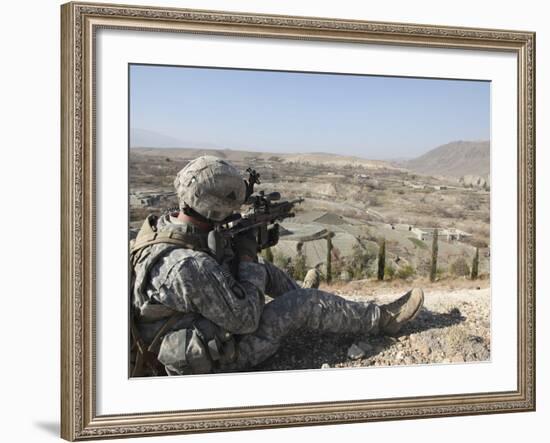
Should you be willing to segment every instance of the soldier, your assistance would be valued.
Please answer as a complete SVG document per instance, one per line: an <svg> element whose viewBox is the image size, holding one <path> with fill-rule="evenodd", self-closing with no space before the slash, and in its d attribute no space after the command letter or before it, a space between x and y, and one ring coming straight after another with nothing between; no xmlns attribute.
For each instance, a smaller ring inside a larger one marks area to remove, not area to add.
<svg viewBox="0 0 550 443"><path fill-rule="evenodd" d="M259 258L256 236L250 231L239 234L234 240L232 252L239 258L238 271L233 275L227 263L212 254L208 233L240 208L246 197L246 186L239 172L224 160L211 156L202 156L191 162L177 174L174 182L181 208L158 218L149 215L131 248L133 320L131 324L132 345L131 362L131 376L166 375L236 371L254 367L276 352L283 338L292 332L301 329L323 333L394 334L420 311L423 301L423 291L415 288L388 305L354 302L320 290L300 288L292 278L272 264ZM274 299L265 304L265 294Z"/></svg>
<svg viewBox="0 0 550 443"><path fill-rule="evenodd" d="M302 287L305 288L312 288L316 289L319 288L321 281L321 277L322 275L320 270L321 264L317 264L314 268L311 269L306 273Z"/></svg>

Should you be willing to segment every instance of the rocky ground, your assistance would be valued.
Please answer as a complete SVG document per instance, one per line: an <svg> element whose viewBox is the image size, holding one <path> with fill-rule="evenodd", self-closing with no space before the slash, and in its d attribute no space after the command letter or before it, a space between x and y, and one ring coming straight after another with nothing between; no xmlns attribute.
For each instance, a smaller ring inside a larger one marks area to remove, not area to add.
<svg viewBox="0 0 550 443"><path fill-rule="evenodd" d="M416 282L424 288L425 296L424 307L415 320L405 326L395 337L381 336L347 336L323 335L299 332L286 339L278 352L256 369L261 371L376 366L386 366L443 363L459 363L490 360L490 290L488 281L474 282L463 280L432 284L425 282ZM372 301L383 304L393 300L406 291L406 287L397 284L353 282L340 287L323 288L353 301Z"/></svg>

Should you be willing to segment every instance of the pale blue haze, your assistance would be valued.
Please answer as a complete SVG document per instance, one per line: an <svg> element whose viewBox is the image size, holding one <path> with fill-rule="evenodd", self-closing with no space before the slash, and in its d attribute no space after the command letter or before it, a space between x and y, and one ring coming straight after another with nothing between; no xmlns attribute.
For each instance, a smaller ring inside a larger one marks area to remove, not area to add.
<svg viewBox="0 0 550 443"><path fill-rule="evenodd" d="M131 146L167 147L222 148L275 152L329 152L378 159L415 157L442 144L457 140L488 140L490 136L490 82L452 80L257 71L155 66L131 65L130 70L130 112Z"/></svg>

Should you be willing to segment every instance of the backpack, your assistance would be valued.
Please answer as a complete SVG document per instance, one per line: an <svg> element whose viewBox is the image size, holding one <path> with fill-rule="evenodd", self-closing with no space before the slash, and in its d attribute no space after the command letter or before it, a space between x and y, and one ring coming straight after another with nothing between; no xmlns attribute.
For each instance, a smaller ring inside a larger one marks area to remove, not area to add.
<svg viewBox="0 0 550 443"><path fill-rule="evenodd" d="M132 349L135 353L134 364L131 370L131 377L150 375L193 373L209 373L220 363L233 361L235 354L235 345L233 336L197 313L185 313L174 310L162 304L150 303L145 294L146 278L142 278L141 287L135 288L136 279L135 270L137 264L141 262L143 266L143 272L148 273L157 262L167 251L177 248L190 249L209 253L206 236L200 234L171 231L158 231L156 227L158 217L150 214L144 222L135 240L130 242L131 290L140 299L140 308L134 305L130 322L131 326ZM165 319L150 343L145 343L140 334L136 323L144 318L147 322ZM155 254L151 254L149 247L158 244L167 245Z"/></svg>

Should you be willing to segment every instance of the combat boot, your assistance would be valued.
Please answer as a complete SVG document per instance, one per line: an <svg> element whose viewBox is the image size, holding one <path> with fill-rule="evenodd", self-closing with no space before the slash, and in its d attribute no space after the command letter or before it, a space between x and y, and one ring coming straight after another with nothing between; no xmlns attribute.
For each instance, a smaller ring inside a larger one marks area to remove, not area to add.
<svg viewBox="0 0 550 443"><path fill-rule="evenodd" d="M422 289L418 288L414 288L393 302L380 306L379 333L386 335L395 335L401 328L403 324L415 318L420 311L424 301L424 295Z"/></svg>

